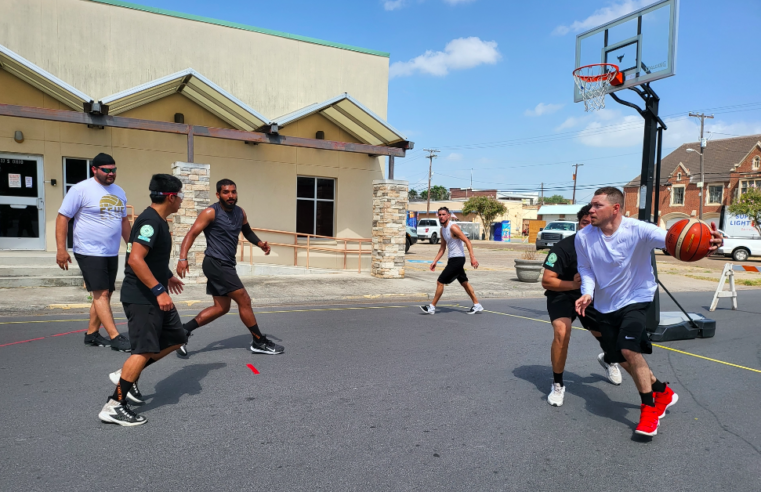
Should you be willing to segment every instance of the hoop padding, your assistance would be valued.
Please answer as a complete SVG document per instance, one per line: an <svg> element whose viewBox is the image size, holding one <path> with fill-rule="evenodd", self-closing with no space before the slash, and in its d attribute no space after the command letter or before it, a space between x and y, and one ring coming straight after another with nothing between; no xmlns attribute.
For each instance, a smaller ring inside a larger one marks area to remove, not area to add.
<svg viewBox="0 0 761 492"><path fill-rule="evenodd" d="M619 72L619 66L612 64L594 64L580 67L573 71L574 79L584 103L586 111L597 111L605 107L605 96L612 80L616 77Z"/></svg>

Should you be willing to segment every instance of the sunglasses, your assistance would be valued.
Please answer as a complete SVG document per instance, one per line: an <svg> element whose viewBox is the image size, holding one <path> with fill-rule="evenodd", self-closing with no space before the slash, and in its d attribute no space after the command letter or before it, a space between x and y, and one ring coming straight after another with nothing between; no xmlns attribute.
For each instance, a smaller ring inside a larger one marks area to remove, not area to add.
<svg viewBox="0 0 761 492"><path fill-rule="evenodd" d="M181 199L184 199L184 193L180 192L152 192L151 194L155 196L175 196Z"/></svg>
<svg viewBox="0 0 761 492"><path fill-rule="evenodd" d="M116 174L117 167L109 168L98 167L97 169L98 169L104 173L105 174Z"/></svg>

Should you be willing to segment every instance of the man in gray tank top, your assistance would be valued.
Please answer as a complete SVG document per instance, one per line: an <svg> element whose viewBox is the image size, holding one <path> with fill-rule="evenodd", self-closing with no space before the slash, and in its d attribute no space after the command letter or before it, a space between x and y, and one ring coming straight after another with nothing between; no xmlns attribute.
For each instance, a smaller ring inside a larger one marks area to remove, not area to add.
<svg viewBox="0 0 761 492"><path fill-rule="evenodd" d="M448 262L438 279L435 297L430 305L420 306L421 310L427 314L435 314L436 306L444 291L444 286L450 284L457 278L474 304L466 314L474 314L484 310L479 302L464 270L465 261L464 246L466 246L470 256L471 264L475 270L480 266L474 255L471 243L459 227L451 221L451 215L447 207L440 207L437 214L441 225L441 246L429 269L435 272L435 267L447 248L449 249Z"/></svg>
<svg viewBox="0 0 761 492"><path fill-rule="evenodd" d="M253 338L250 348L252 353L281 354L285 348L270 341L259 329L251 304L251 300L236 271L236 255L239 235L242 233L247 240L260 248L269 256L270 250L268 243L260 240L251 229L244 210L237 206L237 186L231 179L221 179L216 185L218 202L203 210L199 215L182 243L177 268L178 275L183 278L189 269L187 259L188 251L197 237L203 231L207 244L202 269L207 279L207 293L213 297L214 305L205 309L189 322L183 325L189 336L196 329L213 321L229 312L232 299L238 304L240 318L251 333ZM177 352L182 356L188 356L187 346L183 345Z"/></svg>

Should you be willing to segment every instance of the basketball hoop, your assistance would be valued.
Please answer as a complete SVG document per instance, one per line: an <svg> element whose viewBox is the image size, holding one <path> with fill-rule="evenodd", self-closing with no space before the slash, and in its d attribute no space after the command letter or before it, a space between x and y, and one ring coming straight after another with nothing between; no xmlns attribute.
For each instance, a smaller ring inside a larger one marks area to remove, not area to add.
<svg viewBox="0 0 761 492"><path fill-rule="evenodd" d="M573 76L584 104L586 111L595 111L605 108L604 98L610 86L620 86L623 82L623 75L616 64L603 64L593 64L580 67L573 71Z"/></svg>

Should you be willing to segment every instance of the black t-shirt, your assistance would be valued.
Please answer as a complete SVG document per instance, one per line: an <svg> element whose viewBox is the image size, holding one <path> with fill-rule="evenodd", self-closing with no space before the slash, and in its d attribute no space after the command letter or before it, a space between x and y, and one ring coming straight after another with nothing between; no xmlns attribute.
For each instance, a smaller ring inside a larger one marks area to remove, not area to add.
<svg viewBox="0 0 761 492"><path fill-rule="evenodd" d="M133 243L138 243L150 249L144 260L156 280L168 288L168 281L172 274L169 265L172 246L172 241L167 222L150 206L137 217L132 227L127 248L125 275L121 290L121 302L126 303L158 305L156 297L151 291L135 274L128 262Z"/></svg>
<svg viewBox="0 0 761 492"><path fill-rule="evenodd" d="M559 279L563 281L573 281L574 277L578 272L577 261L577 256L575 248L575 234L558 242L550 251L544 263L545 268L557 274ZM544 295L551 295L563 293L574 296L580 297L581 293L580 289L561 292L547 290Z"/></svg>

